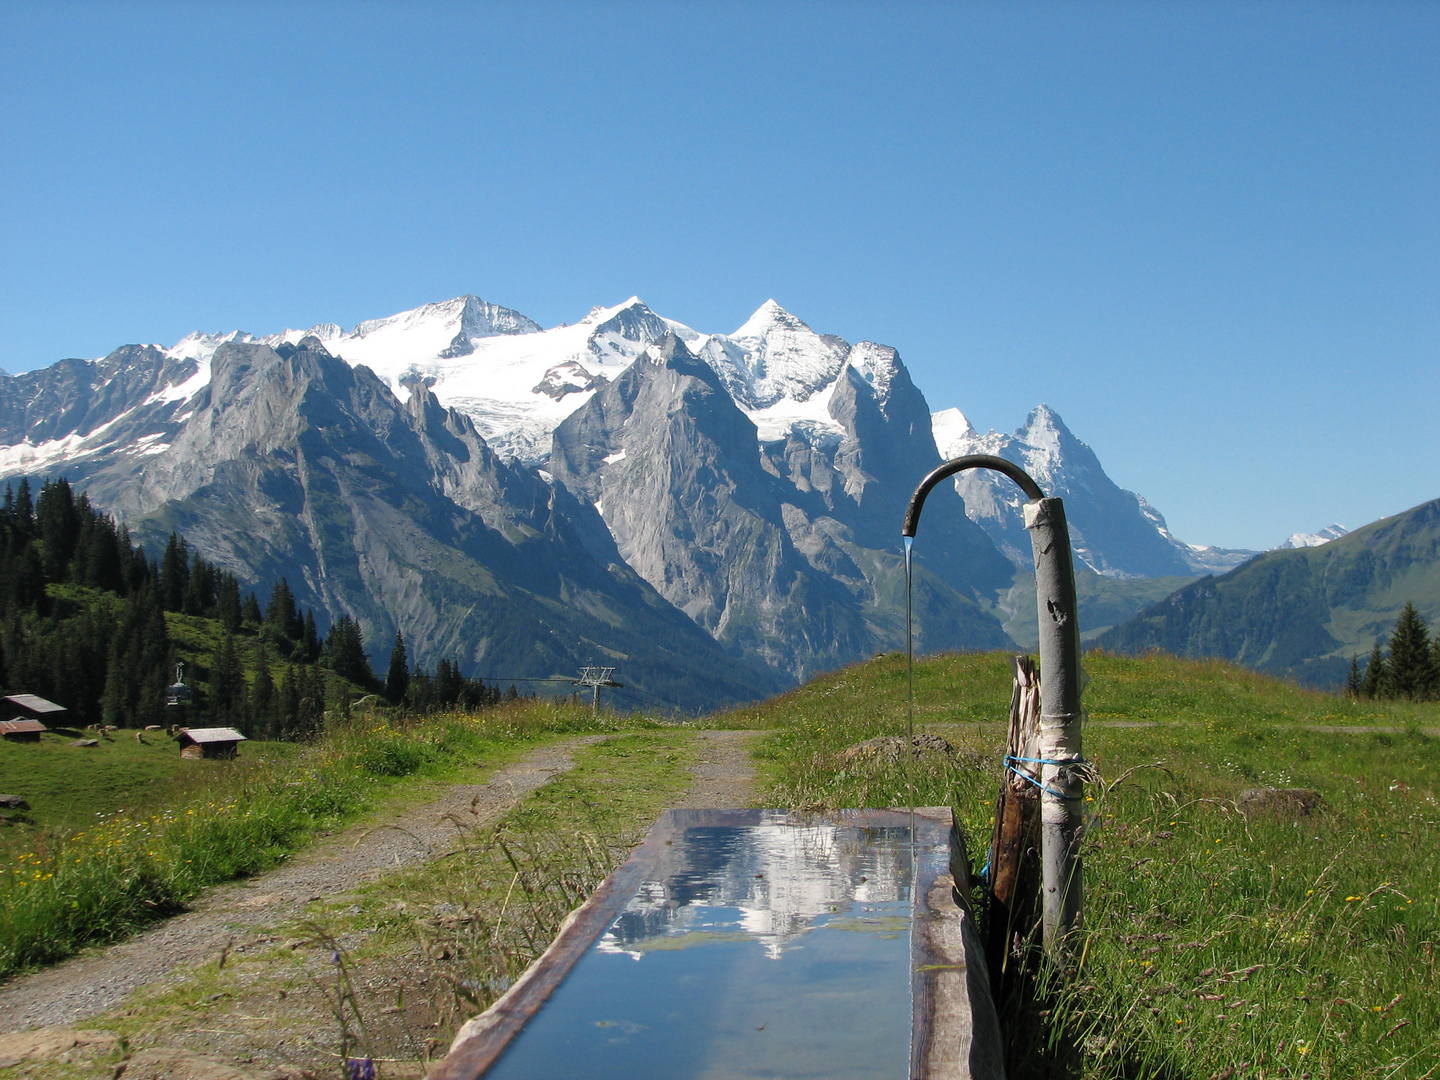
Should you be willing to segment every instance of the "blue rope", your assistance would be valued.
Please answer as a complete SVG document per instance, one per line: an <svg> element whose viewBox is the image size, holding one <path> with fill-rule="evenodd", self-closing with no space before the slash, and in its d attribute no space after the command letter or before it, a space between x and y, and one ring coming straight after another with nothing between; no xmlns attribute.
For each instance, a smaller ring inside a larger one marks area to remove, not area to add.
<svg viewBox="0 0 1440 1080"><path fill-rule="evenodd" d="M1061 766L1079 764L1089 764L1083 758L1063 759L1042 759L1021 757L1007 754L1005 758L1006 763L1014 761L1029 763L1047 764Z"/></svg>
<svg viewBox="0 0 1440 1080"><path fill-rule="evenodd" d="M1010 755L1006 755L1004 759L1005 768L1019 777L1037 787L1043 792L1065 801L1079 801L1081 796L1073 796L1054 789L1026 773L1021 771L1014 767L1010 762L1037 763L1035 764L1063 766L1086 763L1080 758L1067 760L1047 759L1034 759Z"/></svg>

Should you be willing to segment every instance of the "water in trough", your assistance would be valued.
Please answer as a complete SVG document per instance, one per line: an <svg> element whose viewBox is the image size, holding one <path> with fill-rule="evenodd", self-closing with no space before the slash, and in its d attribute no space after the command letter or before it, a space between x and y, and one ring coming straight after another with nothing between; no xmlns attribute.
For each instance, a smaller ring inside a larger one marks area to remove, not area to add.
<svg viewBox="0 0 1440 1080"><path fill-rule="evenodd" d="M909 1075L912 1007L911 951L913 860L909 827L900 813L883 825L752 811L750 824L698 824L680 828L652 861L629 901L485 1074L491 1080L534 1080L582 1074L592 1080L710 1080L765 1077L891 1080Z"/></svg>

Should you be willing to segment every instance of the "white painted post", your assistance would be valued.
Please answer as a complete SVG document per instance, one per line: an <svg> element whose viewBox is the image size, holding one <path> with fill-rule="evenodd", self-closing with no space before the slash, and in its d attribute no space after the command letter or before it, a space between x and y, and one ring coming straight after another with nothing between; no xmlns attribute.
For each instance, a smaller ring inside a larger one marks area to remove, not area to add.
<svg viewBox="0 0 1440 1080"><path fill-rule="evenodd" d="M1024 504L1024 526L1030 531L1035 562L1041 679L1041 714L1038 758L1047 763L1041 767L1042 919L1044 949L1053 957L1058 957L1081 925L1083 890L1079 843L1084 821L1083 781L1080 769L1069 763L1083 763L1081 693L1083 686L1073 564L1063 503L1059 498L1042 498Z"/></svg>

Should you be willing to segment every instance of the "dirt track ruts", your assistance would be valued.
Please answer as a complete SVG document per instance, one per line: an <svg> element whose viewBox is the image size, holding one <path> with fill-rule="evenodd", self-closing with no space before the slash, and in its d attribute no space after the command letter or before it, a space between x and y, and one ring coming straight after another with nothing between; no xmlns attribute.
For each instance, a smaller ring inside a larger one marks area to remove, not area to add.
<svg viewBox="0 0 1440 1080"><path fill-rule="evenodd" d="M676 804L676 808L738 808L748 806L754 795L755 772L750 763L749 748L751 741L763 732L753 730L695 730L694 735L698 760L692 768L695 783Z"/></svg>

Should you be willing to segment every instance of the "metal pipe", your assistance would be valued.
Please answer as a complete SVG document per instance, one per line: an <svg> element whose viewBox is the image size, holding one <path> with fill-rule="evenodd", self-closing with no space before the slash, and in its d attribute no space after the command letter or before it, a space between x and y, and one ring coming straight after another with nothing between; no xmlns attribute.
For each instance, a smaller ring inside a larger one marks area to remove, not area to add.
<svg viewBox="0 0 1440 1080"><path fill-rule="evenodd" d="M945 462L922 479L908 504L901 536L914 538L927 494L941 481L967 469L984 468L999 472L1017 483L1029 500L1023 507L1025 528L1030 532L1035 563L1041 680L1041 722L1039 756L1041 763L1042 894L1041 903L1044 948L1057 957L1082 924L1082 868L1078 845L1083 828L1083 768L1080 697L1083 686L1074 573L1069 536L1062 499L1045 497L1038 485L1021 467L994 455L968 455Z"/></svg>
<svg viewBox="0 0 1440 1080"><path fill-rule="evenodd" d="M929 473L915 490L907 507L902 528L902 537L915 538L923 505L931 490L941 481L962 471L974 468L985 468L1002 473L1016 483L1031 501L1045 498L1037 483L1023 469L1006 459L993 455L966 455L946 462Z"/></svg>

